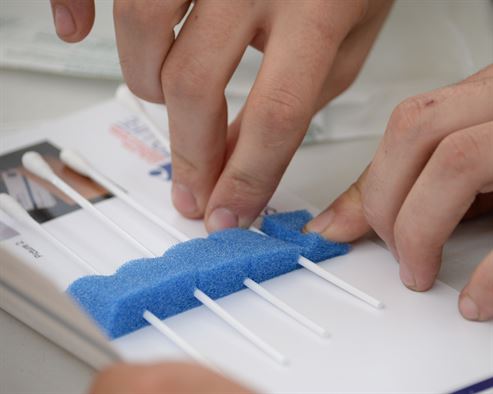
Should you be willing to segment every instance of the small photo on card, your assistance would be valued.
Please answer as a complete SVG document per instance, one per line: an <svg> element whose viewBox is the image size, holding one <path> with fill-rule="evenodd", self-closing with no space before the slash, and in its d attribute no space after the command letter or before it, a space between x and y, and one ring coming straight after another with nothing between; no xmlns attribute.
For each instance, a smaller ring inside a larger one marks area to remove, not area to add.
<svg viewBox="0 0 493 394"><path fill-rule="evenodd" d="M90 179L75 172L66 166L59 158L60 149L49 142L44 141L0 156L0 193L7 193L16 199L38 223L43 223L79 209L78 205L67 196L47 182L26 170L22 165L22 155L29 151L35 151L41 154L56 174L88 200L94 203L113 197L111 193Z"/></svg>

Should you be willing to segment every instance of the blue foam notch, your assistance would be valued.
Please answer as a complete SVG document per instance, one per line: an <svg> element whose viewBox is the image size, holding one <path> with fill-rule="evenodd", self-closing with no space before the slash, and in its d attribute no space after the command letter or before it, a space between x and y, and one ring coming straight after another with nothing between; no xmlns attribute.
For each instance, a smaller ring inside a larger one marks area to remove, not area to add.
<svg viewBox="0 0 493 394"><path fill-rule="evenodd" d="M301 255L314 262L319 262L341 255L348 253L350 249L350 245L346 243L338 243L327 240L317 233L304 233L303 228L313 217L308 211L304 210L281 213L264 216L261 227L261 231L270 236L287 242L297 244L302 248Z"/></svg>

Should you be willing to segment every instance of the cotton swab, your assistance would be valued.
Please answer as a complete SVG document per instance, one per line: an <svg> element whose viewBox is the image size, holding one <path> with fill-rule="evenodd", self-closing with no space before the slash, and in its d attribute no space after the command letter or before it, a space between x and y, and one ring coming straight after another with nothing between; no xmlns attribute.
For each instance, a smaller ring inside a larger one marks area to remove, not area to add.
<svg viewBox="0 0 493 394"><path fill-rule="evenodd" d="M43 237L61 251L71 257L82 268L92 274L100 274L100 272L91 264L82 258L56 238L32 218L26 211L14 198L7 194L3 193L0 196L0 208L13 219L34 231ZM143 315L144 319L159 332L166 337L179 348L197 362L207 366L212 369L217 369L192 346L183 339L178 334L151 312L146 310Z"/></svg>
<svg viewBox="0 0 493 394"><path fill-rule="evenodd" d="M36 232L48 241L53 244L65 254L77 261L77 263L92 274L97 274L97 269L89 263L81 258L64 244L62 243L37 222L33 219L17 201L9 195L1 192L0 197L0 208L11 217L26 227Z"/></svg>
<svg viewBox="0 0 493 394"><path fill-rule="evenodd" d="M104 224L138 249L147 257L153 257L154 255L151 251L133 237L91 204L91 203L59 177L56 175L48 164L39 153L32 151L28 151L22 157L22 162L25 168L34 174L47 181L65 194L81 207L86 210Z"/></svg>
<svg viewBox="0 0 493 394"><path fill-rule="evenodd" d="M310 271L321 278L331 283L345 291L355 297L367 303L373 307L377 309L382 309L384 305L382 302L367 294L333 274L325 270L321 267L312 261L308 259L301 255L298 259L298 264ZM258 229L254 227L250 227L250 230L268 237L268 235L264 233Z"/></svg>
<svg viewBox="0 0 493 394"><path fill-rule="evenodd" d="M107 178L97 170L91 166L91 164L77 152L69 149L63 149L60 154L59 157L61 161L73 170L91 179L108 190L113 194L161 228L178 240L182 242L189 240L189 238L181 232L161 219L136 201L125 191L116 184Z"/></svg>
<svg viewBox="0 0 493 394"><path fill-rule="evenodd" d="M109 190L115 195L159 226L178 240L183 242L189 240L187 236L155 215L133 199L124 191L94 168L82 157L74 151L63 149L60 155L60 159L72 169L92 179ZM301 266L359 299L378 309L383 308L383 303L353 286L304 257L300 256L298 262ZM300 319L297 313L292 313L291 308L286 308L287 305L272 295L269 297L263 297L266 291L264 288L265 292L255 292L260 296L283 311L302 324L311 329L317 326L315 332L319 333L321 330L324 332L323 336L327 336L327 331L314 323L307 326L305 323L306 318ZM258 229L251 227L250 230L265 235ZM250 287L246 283L245 286Z"/></svg>
<svg viewBox="0 0 493 394"><path fill-rule="evenodd" d="M331 273L325 270L321 267L307 258L300 256L298 263L302 266L316 275L322 278L340 288L350 294L365 302L373 307L377 309L382 309L384 306L383 302L376 299Z"/></svg>
<svg viewBox="0 0 493 394"><path fill-rule="evenodd" d="M140 243L129 234L123 230L93 206L90 202L69 186L55 174L39 153L31 151L24 154L22 158L22 162L27 169L35 174L48 181L70 197L77 203L91 212L97 212L96 217L106 223L111 223L110 227L125 239L131 239L134 245L140 245ZM233 328L250 341L267 355L277 362L281 362L277 356L279 352L261 339L226 312L226 311L199 289L195 289L194 296L205 306L217 315L221 317L228 316L224 321ZM147 250L146 256L150 257L157 257L153 253ZM206 300L205 304L202 300ZM285 364L284 360L281 364Z"/></svg>
<svg viewBox="0 0 493 394"><path fill-rule="evenodd" d="M197 289L196 288L194 295L202 304L206 306L214 313L234 328L240 333L251 341L253 344L266 353L273 359L281 365L287 365L288 361L286 357L254 334L239 322L213 300L204 293Z"/></svg>
<svg viewBox="0 0 493 394"><path fill-rule="evenodd" d="M155 315L147 310L143 314L143 318L154 328L170 340L187 354L193 359L199 363L217 371L217 369L212 365L208 359L207 359L166 324Z"/></svg>
<svg viewBox="0 0 493 394"><path fill-rule="evenodd" d="M302 256L298 262L301 266L318 276L340 288L355 297L367 303L377 309L382 309L384 306L383 302L376 299L339 278L335 275L323 269L313 262ZM151 131L155 136L166 148L171 153L170 142L162 134L155 125L142 105L125 84L119 86L116 93L116 98L123 104L133 111L141 115L142 118ZM251 230L259 232L257 228L251 228ZM184 239L176 238L184 242Z"/></svg>
<svg viewBox="0 0 493 394"><path fill-rule="evenodd" d="M169 141L162 133L155 124L143 107L139 100L133 94L129 89L127 85L123 84L118 87L115 95L116 99L130 110L140 115L143 121L155 137L165 148L170 153L170 145Z"/></svg>
<svg viewBox="0 0 493 394"><path fill-rule="evenodd" d="M162 220L133 199L122 189L90 165L91 164L78 153L72 150L67 149L63 149L60 154L60 159L73 170L92 179L97 183L106 188L116 196L145 216L179 241L184 242L190 239L187 235ZM248 277L243 283L247 287L256 294L285 313L296 321L315 333L324 337L328 336L327 330L298 312L268 291L262 286Z"/></svg>
<svg viewBox="0 0 493 394"><path fill-rule="evenodd" d="M302 267L307 269L316 275L331 283L372 306L378 309L382 309L385 305L380 301L356 288L334 275L318 266L317 264L301 256L299 263ZM151 131L168 150L170 153L170 143L157 128L142 105L125 84L121 84L117 90L116 96L119 101L135 112L141 115ZM254 231L258 229L250 228Z"/></svg>
<svg viewBox="0 0 493 394"><path fill-rule="evenodd" d="M264 288L256 282L249 278L248 278L243 281L245 286L258 295L270 303L275 306L301 324L313 332L323 337L328 337L329 335L328 331L290 306L280 299L275 296Z"/></svg>

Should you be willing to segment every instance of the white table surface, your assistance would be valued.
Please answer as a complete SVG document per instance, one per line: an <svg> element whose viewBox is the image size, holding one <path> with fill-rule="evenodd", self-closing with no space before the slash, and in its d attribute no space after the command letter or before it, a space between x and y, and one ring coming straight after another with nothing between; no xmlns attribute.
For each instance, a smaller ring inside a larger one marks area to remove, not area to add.
<svg viewBox="0 0 493 394"><path fill-rule="evenodd" d="M0 309L0 393L82 393L86 390L95 371ZM81 79L31 72L1 69L0 74L0 139L14 128L33 125L83 108L112 97L119 82ZM282 185L321 209L354 181L370 160L379 140L375 138L364 139L303 147L297 153L282 181ZM7 4L18 7L25 6L26 2L16 2L0 0L2 9ZM49 17L48 4L44 4L45 13L42 17ZM327 170L320 171L321 166Z"/></svg>

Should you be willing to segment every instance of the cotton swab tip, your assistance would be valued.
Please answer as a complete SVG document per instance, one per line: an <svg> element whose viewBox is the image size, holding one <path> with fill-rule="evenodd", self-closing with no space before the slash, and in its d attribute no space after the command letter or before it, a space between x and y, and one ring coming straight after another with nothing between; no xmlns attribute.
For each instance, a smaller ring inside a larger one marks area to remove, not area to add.
<svg viewBox="0 0 493 394"><path fill-rule="evenodd" d="M0 209L2 210L14 219L24 223L32 221L32 219L26 211L14 198L9 195L5 193L0 193Z"/></svg>
<svg viewBox="0 0 493 394"><path fill-rule="evenodd" d="M90 176L90 169L89 165L85 159L81 155L75 151L70 149L63 149L60 154L59 157L62 162L73 170L84 176Z"/></svg>
<svg viewBox="0 0 493 394"><path fill-rule="evenodd" d="M48 164L38 152L30 151L25 153L22 157L22 163L25 168L29 171L43 179L51 181L55 175L55 174Z"/></svg>

